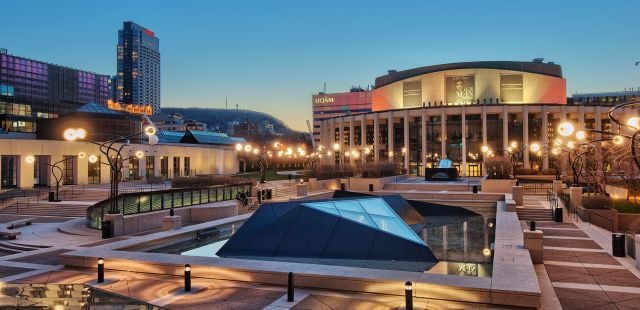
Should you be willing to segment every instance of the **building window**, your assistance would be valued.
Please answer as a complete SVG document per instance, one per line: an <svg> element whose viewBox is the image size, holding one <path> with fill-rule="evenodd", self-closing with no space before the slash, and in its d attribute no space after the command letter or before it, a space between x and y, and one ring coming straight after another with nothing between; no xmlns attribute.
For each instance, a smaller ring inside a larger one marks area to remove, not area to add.
<svg viewBox="0 0 640 310"><path fill-rule="evenodd" d="M168 157L167 156L163 156L160 158L161 164L161 170L160 172L162 177L167 178L169 177L168 161Z"/></svg>
<svg viewBox="0 0 640 310"><path fill-rule="evenodd" d="M63 185L71 185L75 184L76 176L76 169L75 169L77 161L77 156L66 155L64 156L63 167L63 174L62 178L63 182Z"/></svg>
<svg viewBox="0 0 640 310"><path fill-rule="evenodd" d="M155 164L155 156L147 156L146 158L145 169L146 173L145 173L147 178L155 176L154 172Z"/></svg>
<svg viewBox="0 0 640 310"><path fill-rule="evenodd" d="M185 157L184 160L184 176L189 176L191 175L190 164L190 157Z"/></svg>
<svg viewBox="0 0 640 310"><path fill-rule="evenodd" d="M92 162L88 162L88 183L91 184L99 184L100 182L100 177L101 173L100 166L101 165L100 160L101 162L100 156L97 156L97 161L93 163Z"/></svg>
<svg viewBox="0 0 640 310"><path fill-rule="evenodd" d="M19 156L15 155L2 155L0 158L0 184L2 188L13 187L17 187L18 183L18 170Z"/></svg>
<svg viewBox="0 0 640 310"><path fill-rule="evenodd" d="M181 172L180 165L180 157L173 157L173 168L174 178L180 176L180 170Z"/></svg>
<svg viewBox="0 0 640 310"><path fill-rule="evenodd" d="M136 157L132 157L129 161L129 180L138 180L139 178L139 159Z"/></svg>

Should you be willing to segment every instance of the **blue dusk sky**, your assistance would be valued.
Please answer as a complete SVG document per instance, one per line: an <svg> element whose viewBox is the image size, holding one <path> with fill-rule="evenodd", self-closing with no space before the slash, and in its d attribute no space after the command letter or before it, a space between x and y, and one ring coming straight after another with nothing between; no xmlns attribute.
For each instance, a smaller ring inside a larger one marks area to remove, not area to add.
<svg viewBox="0 0 640 310"><path fill-rule="evenodd" d="M640 86L640 67L633 64L640 59L640 44L637 14L640 10L640 1L470 1L198 1L35 1L0 1L0 45L12 54L111 75L116 73L117 31L127 19L153 30L160 41L162 64L162 107L225 107L225 97L229 97L229 106L267 112L283 120L295 129L306 130L305 120L311 119L311 94L322 90L323 81L327 83L327 92L345 92L353 85L367 86L388 69L403 69L450 62L486 60L530 60L539 56L562 65L569 95L575 92L615 91Z"/></svg>

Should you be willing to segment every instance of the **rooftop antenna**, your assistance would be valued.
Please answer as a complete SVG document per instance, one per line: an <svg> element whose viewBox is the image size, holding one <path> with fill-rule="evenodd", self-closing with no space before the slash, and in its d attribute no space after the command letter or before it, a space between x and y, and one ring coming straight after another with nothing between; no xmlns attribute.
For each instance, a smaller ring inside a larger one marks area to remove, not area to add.
<svg viewBox="0 0 640 310"><path fill-rule="evenodd" d="M327 94L326 93L326 82L323 82L323 93ZM637 66L637 63L636 64Z"/></svg>
<svg viewBox="0 0 640 310"><path fill-rule="evenodd" d="M236 104L236 110L240 109L239 108L238 104Z"/></svg>
<svg viewBox="0 0 640 310"><path fill-rule="evenodd" d="M229 98L225 97L225 109L228 109L228 99Z"/></svg>

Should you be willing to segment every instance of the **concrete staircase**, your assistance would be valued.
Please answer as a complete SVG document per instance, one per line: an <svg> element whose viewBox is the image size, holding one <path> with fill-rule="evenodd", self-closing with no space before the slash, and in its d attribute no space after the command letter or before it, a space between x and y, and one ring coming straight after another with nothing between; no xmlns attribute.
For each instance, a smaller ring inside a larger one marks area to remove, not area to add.
<svg viewBox="0 0 640 310"><path fill-rule="evenodd" d="M6 241L4 242L0 242L0 251L5 253L12 254L22 253L40 249L44 248L48 248L45 246L40 246L24 245Z"/></svg>
<svg viewBox="0 0 640 310"><path fill-rule="evenodd" d="M518 207L516 210L519 220L524 221L529 221L533 220L537 222L540 221L554 221L553 215L551 209L535 208L529 208Z"/></svg>
<svg viewBox="0 0 640 310"><path fill-rule="evenodd" d="M66 217L70 218L85 217L88 206L83 204L75 204L67 202L49 203L39 203L35 203L23 204L17 203L6 207L0 210L0 215L8 214L15 215L38 216L43 216Z"/></svg>

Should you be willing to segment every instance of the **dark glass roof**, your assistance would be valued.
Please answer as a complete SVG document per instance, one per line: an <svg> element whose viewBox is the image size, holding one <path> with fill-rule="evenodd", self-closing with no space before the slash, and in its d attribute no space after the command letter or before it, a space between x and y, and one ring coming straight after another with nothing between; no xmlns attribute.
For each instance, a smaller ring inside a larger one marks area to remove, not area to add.
<svg viewBox="0 0 640 310"><path fill-rule="evenodd" d="M87 104L86 104L79 108L79 109L75 111L78 112L100 114L120 115L121 113L120 112L109 109L105 106L97 103L92 102Z"/></svg>
<svg viewBox="0 0 640 310"><path fill-rule="evenodd" d="M562 73L561 66L556 64L531 62L509 61L479 61L475 62L465 62L444 64L428 66L399 71L375 78L375 87L378 88L399 81L420 75L442 71L460 69L492 69L518 71L545 75L562 78Z"/></svg>
<svg viewBox="0 0 640 310"><path fill-rule="evenodd" d="M362 262L378 262L384 266L399 265L390 269L401 269L408 264L419 266L417 270L437 263L437 259L428 247L407 224L404 218L418 213L401 196L382 196L378 197L354 197L308 201L298 201L263 204L224 245L216 254L225 257L335 264L348 266L373 266L368 263L362 265Z"/></svg>
<svg viewBox="0 0 640 310"><path fill-rule="evenodd" d="M214 132L206 131L190 130L185 133L184 137L180 142L187 143L207 144L218 145L231 145L237 143L237 141L235 141L225 133Z"/></svg>

